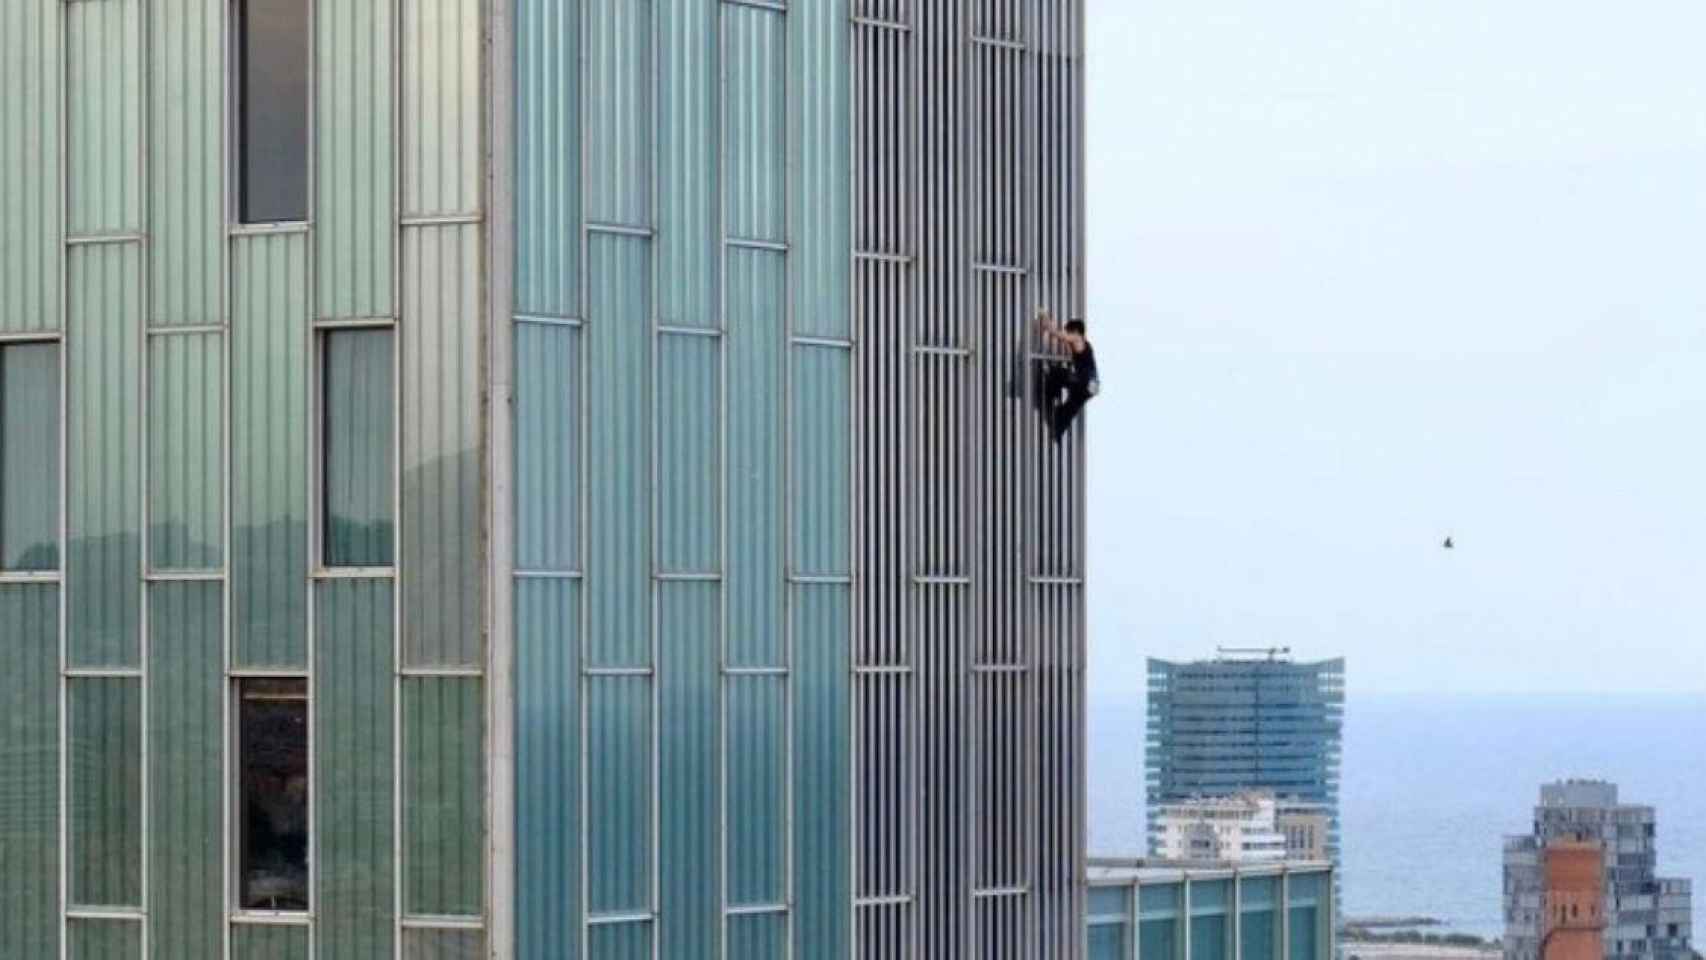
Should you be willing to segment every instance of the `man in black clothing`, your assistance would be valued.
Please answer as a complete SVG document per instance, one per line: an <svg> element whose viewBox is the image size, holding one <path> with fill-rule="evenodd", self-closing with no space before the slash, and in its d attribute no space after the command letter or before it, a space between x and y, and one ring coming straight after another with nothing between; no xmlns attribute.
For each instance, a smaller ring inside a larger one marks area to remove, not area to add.
<svg viewBox="0 0 1706 960"><path fill-rule="evenodd" d="M1099 391L1099 381L1094 351L1086 336L1085 326L1082 320L1069 320L1063 330L1058 327L1047 310L1038 308L1038 326L1047 339L1065 348L1070 356L1066 363L1052 362L1044 382L1043 408L1050 417L1052 438L1058 444L1084 406ZM1059 397L1064 390L1067 395L1063 402Z"/></svg>

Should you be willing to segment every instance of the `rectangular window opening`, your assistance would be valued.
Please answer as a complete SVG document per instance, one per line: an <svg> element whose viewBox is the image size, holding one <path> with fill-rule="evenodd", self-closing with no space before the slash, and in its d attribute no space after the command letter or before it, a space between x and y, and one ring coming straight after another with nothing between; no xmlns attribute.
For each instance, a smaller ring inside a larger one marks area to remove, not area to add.
<svg viewBox="0 0 1706 960"><path fill-rule="evenodd" d="M389 329L348 329L327 331L322 336L321 410L322 562L325 567L385 567L393 564L394 485L393 480L394 447L393 340Z"/></svg>
<svg viewBox="0 0 1706 960"><path fill-rule="evenodd" d="M60 378L58 345L53 343L17 343L0 346L0 572L41 572L58 570L60 562L58 548L60 468Z"/></svg>
<svg viewBox="0 0 1706 960"><path fill-rule="evenodd" d="M239 761L238 820L240 831L239 903L243 910L300 912L308 910L309 807L311 788L308 769L309 731L307 680L299 678L264 678L239 681Z"/></svg>
<svg viewBox="0 0 1706 960"><path fill-rule="evenodd" d="M235 114L238 218L244 224L306 221L308 217L310 21L309 0L234 0L232 44L236 62Z"/></svg>

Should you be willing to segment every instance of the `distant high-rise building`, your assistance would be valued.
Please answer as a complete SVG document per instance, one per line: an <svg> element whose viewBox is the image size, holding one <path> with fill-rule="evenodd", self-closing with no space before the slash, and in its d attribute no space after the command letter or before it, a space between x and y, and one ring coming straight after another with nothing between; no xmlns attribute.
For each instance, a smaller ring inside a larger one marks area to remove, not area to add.
<svg viewBox="0 0 1706 960"><path fill-rule="evenodd" d="M1505 960L1537 960L1559 956L1555 941L1566 929L1579 932L1584 904L1561 887L1565 852L1587 845L1600 851L1603 873L1601 951L1605 957L1621 960L1682 960L1691 956L1691 880L1656 876L1656 817L1654 807L1619 803L1617 785L1602 781L1572 780L1543 785L1530 834L1507 838L1504 855ZM1571 939L1580 942L1580 934L1572 931Z"/></svg>
<svg viewBox="0 0 1706 960"><path fill-rule="evenodd" d="M1151 659L1148 666L1147 788L1151 852L1160 854L1159 812L1162 806L1205 797L1227 797L1256 789L1269 792L1282 802L1311 804L1326 821L1325 854L1337 861L1339 780L1344 694L1344 661L1340 659L1309 663L1293 662L1287 650L1273 649L1252 657L1247 651L1223 651L1213 660L1182 663Z"/></svg>

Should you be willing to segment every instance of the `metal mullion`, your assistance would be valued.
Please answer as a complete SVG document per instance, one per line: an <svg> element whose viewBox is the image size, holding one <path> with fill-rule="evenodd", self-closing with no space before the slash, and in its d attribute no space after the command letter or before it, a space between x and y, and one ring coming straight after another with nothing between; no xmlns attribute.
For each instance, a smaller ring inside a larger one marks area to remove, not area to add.
<svg viewBox="0 0 1706 960"><path fill-rule="evenodd" d="M647 244L650 291L648 309L650 363L648 373L650 400L649 512L648 567L655 570L660 553L659 544L659 399L658 386L660 273L656 234L659 227L661 114L659 108L659 57L662 14L658 5L653 5L647 83L652 125L650 132L650 175L648 211L655 232ZM648 583L651 603L650 634L652 676L648 679L651 698L651 775L650 792L651 850L650 909L655 918L662 910L661 875L663 863L661 845L661 729L662 725L660 621L662 585L655 577ZM654 923L650 953L655 960L661 957L662 930Z"/></svg>
<svg viewBox="0 0 1706 960"><path fill-rule="evenodd" d="M227 236L231 238L261 236L311 234L318 225L311 215L306 220L259 223L228 223L226 227ZM311 184L314 179L313 166L317 154L313 143L315 122L313 106L311 102L309 112L310 168L308 178ZM314 36L313 11L310 7L310 36ZM311 101L314 84L312 68L309 84Z"/></svg>
<svg viewBox="0 0 1706 960"><path fill-rule="evenodd" d="M316 330L371 329L394 329L400 327L399 318L395 316L383 316L379 317L320 317L311 321L311 326Z"/></svg>
<svg viewBox="0 0 1706 960"><path fill-rule="evenodd" d="M510 572L511 579L554 579L578 581L584 579L584 572L577 570L531 570L517 569Z"/></svg>
<svg viewBox="0 0 1706 960"><path fill-rule="evenodd" d="M405 936L402 921L407 909L407 858L405 852L405 753L408 738L404 727L404 700L406 693L404 635L407 628L402 575L407 556L408 531L402 494L402 473L407 416L404 406L405 388L403 359L410 334L404 322L404 277L410 252L404 227L407 168L404 152L405 133L403 80L404 62L411 52L406 31L404 0L389 0L384 9L394 49L388 65L391 102L389 125L393 171L390 230L395 252L391 265L392 361L392 510L394 530L391 591L392 699L392 895L393 957L404 960Z"/></svg>
<svg viewBox="0 0 1706 960"><path fill-rule="evenodd" d="M57 585L64 583L64 575L58 571L42 571L36 572L14 571L0 572L0 585L51 584Z"/></svg>
<svg viewBox="0 0 1706 960"><path fill-rule="evenodd" d="M142 924L146 917L140 908L127 908L115 907L105 908L83 907L68 907L65 911L67 919L75 920L121 922Z"/></svg>
<svg viewBox="0 0 1706 960"><path fill-rule="evenodd" d="M143 233L117 232L113 233L99 233L64 237L62 243L66 246L90 246L105 245L144 244L147 236Z"/></svg>
<svg viewBox="0 0 1706 960"><path fill-rule="evenodd" d="M311 918L318 915L319 865L314 840L318 835L319 810L313 794L318 778L316 723L317 717L317 673L315 666L318 644L316 575L323 561L321 535L323 498L322 449L324 439L322 381L324 355L322 339L313 322L319 314L317 228L319 189L318 163L319 157L319 0L307 0L308 75L306 85L307 164L306 179L308 201L307 222L302 224L306 315L301 335L306 337L308 434L309 447L306 458L309 521L306 525L309 575L305 580L305 663L308 695L306 740L309 787L308 820L310 842L305 856L308 866L308 913ZM248 229L228 226L230 236L297 231ZM307 945L310 956L315 954L317 923L307 924ZM234 748L236 717L227 739L228 751ZM238 879L233 872L226 895L234 894ZM238 190L226 190L226 203L232 202ZM228 126L232 123L231 106L228 102L225 119ZM235 817L234 800L226 809L227 817ZM232 709L227 695L227 713Z"/></svg>
<svg viewBox="0 0 1706 960"><path fill-rule="evenodd" d="M203 324L199 325L151 326L145 330L145 336L150 338L178 335L201 334L224 334L226 327L222 324Z"/></svg>
<svg viewBox="0 0 1706 960"><path fill-rule="evenodd" d="M586 467L590 450L588 404L589 400L590 348L590 260L591 224L587 216L588 120L584 103L589 85L589 4L578 6L580 47L576 61L583 104L577 112L579 161L575 187L579 201L579 315L584 328L577 334L578 376L577 442L582 473L578 490L579 528L579 561L584 569L590 562L590 482ZM588 773L589 769L588 702L592 682L584 673L589 653L590 603L583 577L578 606L579 631L576 665L581 674L577 677L579 724L578 734L579 832L576 854L579 872L578 936L580 955L585 956L589 951L591 918L589 883Z"/></svg>
<svg viewBox="0 0 1706 960"><path fill-rule="evenodd" d="M723 337L723 331L716 328L667 325L659 325L655 329L655 333L660 336L698 337L698 338L717 339Z"/></svg>
<svg viewBox="0 0 1706 960"><path fill-rule="evenodd" d="M827 337L800 335L796 335L790 338L790 344L794 347L807 347L844 350L851 350L854 346L854 340Z"/></svg>
<svg viewBox="0 0 1706 960"><path fill-rule="evenodd" d="M474 916L434 915L408 915L400 919L400 925L407 930L466 931L483 931L487 926L482 918Z"/></svg>
<svg viewBox="0 0 1706 960"><path fill-rule="evenodd" d="M589 233L594 233L644 238L650 238L655 235L655 231L651 226L606 222L583 221L583 230Z"/></svg>
<svg viewBox="0 0 1706 960"><path fill-rule="evenodd" d="M558 316L551 316L535 313L513 313L512 318L513 322L520 324L550 325L579 328L585 324L580 317Z"/></svg>
<svg viewBox="0 0 1706 960"><path fill-rule="evenodd" d="M728 287L729 268L726 236L729 219L727 196L729 154L728 135L728 49L726 9L719 3L715 13L714 42L710 44L715 62L717 101L716 135L718 155L714 187L717 193L716 210L717 261L716 320L718 328L718 454L719 570L726 576L729 569L729 495L728 426L729 418L728 377L731 328L729 320ZM715 880L718 900L717 929L715 933L716 957L727 957L728 947L729 880L728 722L730 653L728 639L730 617L727 583L718 587L717 768L717 874Z"/></svg>
<svg viewBox="0 0 1706 960"><path fill-rule="evenodd" d="M849 893L849 947L852 956L861 955L860 918L858 904L865 791L858 775L862 753L862 681L855 670L861 659L858 641L863 623L861 590L856 586L849 590L848 651L848 695L844 718L848 725L849 741L846 762L851 841L844 875ZM847 401L850 429L848 439L848 569L856 575L862 567L863 537L859 530L863 498L860 483L862 457L860 405L864 355L857 345L861 276L855 255L848 260L849 282L846 306L849 332L853 345L849 360L849 388ZM858 248L860 163L863 119L859 68L862 58L860 30L849 27L843 46L848 56L844 77L848 82L846 158L849 174L845 187L849 213L846 239L850 252Z"/></svg>
<svg viewBox="0 0 1706 960"><path fill-rule="evenodd" d="M144 679L144 673L140 667L89 667L67 666L61 669L61 676L67 679Z"/></svg>

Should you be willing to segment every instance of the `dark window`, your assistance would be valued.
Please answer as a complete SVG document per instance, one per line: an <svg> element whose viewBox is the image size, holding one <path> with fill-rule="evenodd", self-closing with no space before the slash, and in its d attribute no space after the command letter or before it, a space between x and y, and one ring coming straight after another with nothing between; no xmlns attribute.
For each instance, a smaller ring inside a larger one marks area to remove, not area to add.
<svg viewBox="0 0 1706 960"><path fill-rule="evenodd" d="M308 80L310 59L309 0L236 0L237 110L239 185L239 218L244 224L307 220L308 216Z"/></svg>
<svg viewBox="0 0 1706 960"><path fill-rule="evenodd" d="M307 683L302 679L268 679L243 680L240 689L240 803L241 849L240 899L243 909L277 911L305 911L308 907L309 804Z"/></svg>
<svg viewBox="0 0 1706 960"><path fill-rule="evenodd" d="M327 566L388 567L393 561L393 412L392 333L385 329L330 330L323 337L322 406L323 563Z"/></svg>
<svg viewBox="0 0 1706 960"><path fill-rule="evenodd" d="M0 569L15 571L45 571L58 569L59 483L59 433L60 403L58 346L50 343L22 343L0 346Z"/></svg>

